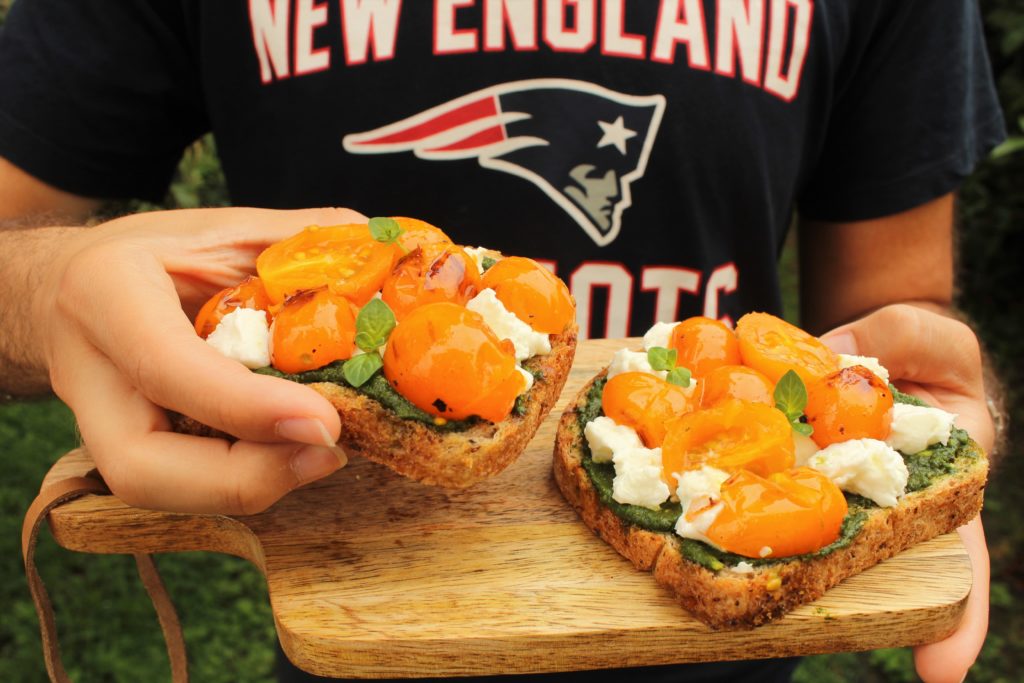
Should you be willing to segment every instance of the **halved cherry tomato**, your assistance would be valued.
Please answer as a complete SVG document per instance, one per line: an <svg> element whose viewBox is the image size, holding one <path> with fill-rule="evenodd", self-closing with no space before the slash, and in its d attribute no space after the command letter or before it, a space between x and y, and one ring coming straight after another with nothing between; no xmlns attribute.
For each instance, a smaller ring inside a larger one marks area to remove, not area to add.
<svg viewBox="0 0 1024 683"><path fill-rule="evenodd" d="M701 379L702 396L700 405L708 407L730 398L774 406L774 384L765 376L756 370L740 365L725 365L714 369Z"/></svg>
<svg viewBox="0 0 1024 683"><path fill-rule="evenodd" d="M430 244L451 244L452 240L440 229L424 221L418 219L405 217L392 217L403 230L397 241L406 254L417 248Z"/></svg>
<svg viewBox="0 0 1024 683"><path fill-rule="evenodd" d="M521 257L508 257L500 260L485 272L482 279L482 287L493 289L496 296L509 311L531 326L535 331L547 334L561 334L575 320L575 303L565 284L548 270L533 260Z"/></svg>
<svg viewBox="0 0 1024 683"><path fill-rule="evenodd" d="M204 339L212 333L225 315L237 308L247 308L266 311L270 308L271 303L259 278L250 276L234 287L223 289L206 302L197 315L194 325L197 333ZM272 316L268 313L267 318L269 323Z"/></svg>
<svg viewBox="0 0 1024 683"><path fill-rule="evenodd" d="M819 447L823 448L831 444L852 439L868 438L882 440L888 437L891 426L893 397L887 386L869 370L861 366L852 366L838 371L808 386L808 401L804 412L808 422L814 429L811 437Z"/></svg>
<svg viewBox="0 0 1024 683"><path fill-rule="evenodd" d="M662 448L663 467L667 478L676 473L700 468L707 465L729 472L746 469L765 476L792 467L795 457L790 423L782 412L767 405L727 398L717 405L686 414L669 422Z"/></svg>
<svg viewBox="0 0 1024 683"><path fill-rule="evenodd" d="M739 365L741 361L737 339L733 331L722 322L708 318L698 316L684 320L673 328L669 346L677 350L677 365L690 369L694 376L701 377L718 367L725 365Z"/></svg>
<svg viewBox="0 0 1024 683"><path fill-rule="evenodd" d="M773 382L777 382L789 370L794 370L807 385L839 369L839 363L837 355L817 338L779 318L766 313L749 313L738 320L736 328L742 363L763 373Z"/></svg>
<svg viewBox="0 0 1024 683"><path fill-rule="evenodd" d="M814 552L838 539L842 522L847 512L847 504L841 490L823 474L808 468L797 468L763 477L748 470L739 470L722 485L721 499L724 506L706 532L711 541L725 550L748 557L770 557L783 557Z"/></svg>
<svg viewBox="0 0 1024 683"><path fill-rule="evenodd" d="M330 291L326 286L315 290L301 292L287 300L275 317L271 329L271 357L273 367L285 373L296 373L319 368L337 360L349 359L355 351L355 315L351 301Z"/></svg>
<svg viewBox="0 0 1024 683"><path fill-rule="evenodd" d="M384 355L384 374L394 388L416 406L428 413L444 419L464 419L474 415L498 423L509 415L517 397L525 388L525 379L516 368L514 346L510 340L499 340L478 314L456 304L444 302L424 305L411 311L391 334Z"/></svg>
<svg viewBox="0 0 1024 683"><path fill-rule="evenodd" d="M390 307L399 321L413 308L430 303L448 301L463 305L480 290L480 275L476 263L460 246L448 243L434 243L418 247L400 260L383 284L382 298Z"/></svg>
<svg viewBox="0 0 1024 683"><path fill-rule="evenodd" d="M647 373L627 372L616 375L606 383L602 397L602 408L605 415L617 423L634 428L648 448L660 447L665 438L666 424L670 419L693 410L696 405L695 396L680 387Z"/></svg>
<svg viewBox="0 0 1024 683"><path fill-rule="evenodd" d="M401 254L401 248L396 244L385 244L374 240L366 224L350 224L329 227L313 226L264 250L257 259L257 271L272 302L278 303L299 291L314 289L327 285L337 294L345 296L358 306L364 305L380 288Z"/></svg>

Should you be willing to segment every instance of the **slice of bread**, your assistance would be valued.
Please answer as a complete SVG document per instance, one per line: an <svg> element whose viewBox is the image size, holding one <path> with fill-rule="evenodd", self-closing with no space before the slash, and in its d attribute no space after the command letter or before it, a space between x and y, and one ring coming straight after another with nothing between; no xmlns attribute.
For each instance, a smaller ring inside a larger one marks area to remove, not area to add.
<svg viewBox="0 0 1024 683"><path fill-rule="evenodd" d="M341 419L341 436L338 443L351 455L359 455L383 464L398 473L427 484L450 488L466 488L503 470L519 456L555 403L568 376L575 352L577 332L575 325L563 334L551 336L552 353L527 359L523 365L537 377L526 397L524 409L520 415L514 413L500 423L480 421L461 431L443 431L418 421L401 418L379 402L349 387L333 383L315 383L308 385L326 397L336 408ZM175 431L205 436L231 438L186 416L171 415Z"/></svg>
<svg viewBox="0 0 1024 683"><path fill-rule="evenodd" d="M929 487L905 495L897 507L867 509L867 520L850 544L819 558L783 560L758 566L743 574L727 567L714 572L682 556L680 538L673 533L650 531L624 521L603 503L582 461L589 451L578 419L594 381L604 376L602 372L589 383L560 419L554 451L554 477L562 493L588 527L641 570L652 571L656 581L670 590L685 609L712 628L752 628L779 617L797 606L815 600L839 582L915 544L956 529L980 513L988 469L987 457L973 441L968 445L978 454L957 472L937 478Z"/></svg>

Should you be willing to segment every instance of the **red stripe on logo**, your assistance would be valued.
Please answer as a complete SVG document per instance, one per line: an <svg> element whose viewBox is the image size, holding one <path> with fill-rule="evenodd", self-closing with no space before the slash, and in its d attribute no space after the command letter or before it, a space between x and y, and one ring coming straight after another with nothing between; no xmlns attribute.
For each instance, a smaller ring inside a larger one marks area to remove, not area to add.
<svg viewBox="0 0 1024 683"><path fill-rule="evenodd" d="M494 96L490 96L437 115L433 118L403 130L376 139L360 142L364 145L405 143L418 141L467 123L484 118L496 116L498 112Z"/></svg>
<svg viewBox="0 0 1024 683"><path fill-rule="evenodd" d="M447 145L443 147L431 149L430 152L458 151L472 149L489 145L501 142L506 139L503 131L503 127L499 126L495 126L483 130L456 142Z"/></svg>

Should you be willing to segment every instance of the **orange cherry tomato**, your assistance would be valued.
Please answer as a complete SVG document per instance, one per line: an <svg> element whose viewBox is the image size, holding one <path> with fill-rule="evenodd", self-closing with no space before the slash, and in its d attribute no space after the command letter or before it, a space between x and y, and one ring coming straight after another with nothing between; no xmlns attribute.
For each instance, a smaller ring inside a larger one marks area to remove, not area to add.
<svg viewBox="0 0 1024 683"><path fill-rule="evenodd" d="M197 315L194 325L197 333L204 339L210 335L216 328L225 315L237 308L247 308L266 311L270 308L271 303L259 278L251 276L237 285L221 290L205 303ZM267 318L270 323L271 317L268 312Z"/></svg>
<svg viewBox="0 0 1024 683"><path fill-rule="evenodd" d="M840 489L823 474L808 468L797 468L763 477L748 470L738 470L722 486L721 499L724 506L706 533L711 542L728 551L751 558L761 557L764 550L771 549L764 557L783 557L813 552L833 542L838 538L842 522L847 512L847 503Z"/></svg>
<svg viewBox="0 0 1024 683"><path fill-rule="evenodd" d="M440 229L424 221L418 219L405 217L392 217L403 230L397 241L406 254L417 248L432 244L451 244L452 240Z"/></svg>
<svg viewBox="0 0 1024 683"><path fill-rule="evenodd" d="M702 396L701 401L702 407L708 407L730 398L774 406L774 387L771 381L757 370L740 365L725 365L714 369L701 379Z"/></svg>
<svg viewBox="0 0 1024 683"><path fill-rule="evenodd" d="M257 259L257 271L272 302L277 303L300 291L314 289L327 285L337 294L345 296L358 306L364 305L380 288L401 254L398 244L385 244L374 240L366 224L350 224L329 227L313 226L264 250Z"/></svg>
<svg viewBox="0 0 1024 683"><path fill-rule="evenodd" d="M852 366L838 371L808 386L808 401L804 412L813 430L811 437L819 447L823 448L831 444L852 439L868 438L882 440L888 437L891 426L893 397L887 386L869 370L861 366Z"/></svg>
<svg viewBox="0 0 1024 683"><path fill-rule="evenodd" d="M617 423L635 429L647 447L654 448L661 446L666 434L666 423L671 419L694 409L696 401L686 390L648 373L627 372L616 375L606 383L602 397L602 408L605 415Z"/></svg>
<svg viewBox="0 0 1024 683"><path fill-rule="evenodd" d="M500 260L485 272L482 279L482 288L490 288L507 309L529 325L536 331L547 334L561 334L575 320L575 303L565 284L548 270L533 260L521 257L508 257Z"/></svg>
<svg viewBox="0 0 1024 683"><path fill-rule="evenodd" d="M444 419L464 419L474 415L498 423L509 415L517 397L524 390L526 381L516 368L514 346L510 340L499 340L478 314L456 304L443 302L424 305L412 310L390 335L383 360L384 374L394 388L416 406L428 413Z"/></svg>
<svg viewBox="0 0 1024 683"><path fill-rule="evenodd" d="M698 316L684 320L673 328L669 346L677 351L677 365L690 369L694 376L701 377L715 369L724 365L739 365L741 361L737 339L733 331L722 322L708 318Z"/></svg>
<svg viewBox="0 0 1024 683"><path fill-rule="evenodd" d="M390 307L399 321L413 308L430 303L448 301L463 305L481 289L479 271L476 263L460 246L448 243L434 243L418 247L400 260L383 284L382 298Z"/></svg>
<svg viewBox="0 0 1024 683"><path fill-rule="evenodd" d="M355 326L355 313L349 300L332 292L326 286L315 290L301 292L287 300L275 317L271 329L271 357L273 367L285 373L297 373L322 367L332 362L350 358L354 352Z"/></svg>
<svg viewBox="0 0 1024 683"><path fill-rule="evenodd" d="M663 467L667 478L671 479L671 474L696 469L707 465L729 472L746 469L764 476L792 467L795 459L790 423L782 412L767 405L732 399L727 399L716 405L678 417L669 423L662 447Z"/></svg>
<svg viewBox="0 0 1024 683"><path fill-rule="evenodd" d="M742 363L763 373L773 382L777 382L789 370L794 370L807 385L839 369L838 356L817 338L777 317L763 313L750 313L739 319L736 328Z"/></svg>

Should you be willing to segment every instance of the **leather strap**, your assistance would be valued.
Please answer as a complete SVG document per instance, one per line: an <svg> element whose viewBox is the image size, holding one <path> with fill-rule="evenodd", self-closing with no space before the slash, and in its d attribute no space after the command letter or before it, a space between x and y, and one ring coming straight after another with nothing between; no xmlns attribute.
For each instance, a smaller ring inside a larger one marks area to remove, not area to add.
<svg viewBox="0 0 1024 683"><path fill-rule="evenodd" d="M90 494L109 495L109 490L94 469L84 477L73 477L56 482L42 489L27 511L22 528L22 554L30 590L39 619L44 659L50 679L53 683L71 683L60 658L57 629L52 604L35 564L34 555L40 528L52 509L71 500ZM187 683L188 678L186 650L179 620L169 596L151 557L146 554L135 554L135 558L139 575L154 605L164 635L174 683Z"/></svg>

